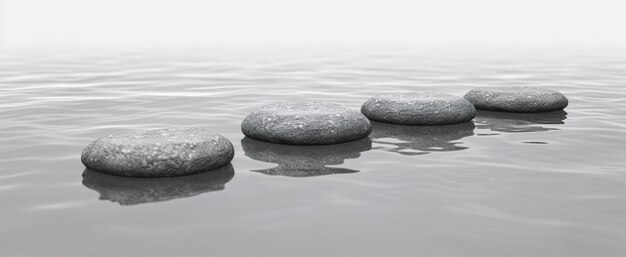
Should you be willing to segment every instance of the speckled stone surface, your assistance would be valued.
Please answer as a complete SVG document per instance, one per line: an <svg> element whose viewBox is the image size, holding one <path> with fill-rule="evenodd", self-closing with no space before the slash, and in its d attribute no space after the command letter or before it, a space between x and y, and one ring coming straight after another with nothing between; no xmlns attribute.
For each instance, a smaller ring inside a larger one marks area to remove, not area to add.
<svg viewBox="0 0 626 257"><path fill-rule="evenodd" d="M162 178L141 178L114 176L86 169L83 173L83 185L100 193L99 199L106 200L119 203L121 205L131 205L172 200L174 199L190 197L209 192L223 190L226 183L230 181L234 176L234 170L232 164L228 164L219 168L210 171L192 175Z"/></svg>
<svg viewBox="0 0 626 257"><path fill-rule="evenodd" d="M361 112L371 120L389 123L412 125L441 125L459 123L469 121L475 116L475 108L471 103L460 97L440 93L422 92L402 92L377 95L367 100L361 108Z"/></svg>
<svg viewBox="0 0 626 257"><path fill-rule="evenodd" d="M216 169L229 163L234 155L234 149L229 140L218 134L199 128L177 128L173 129L164 129L130 132L106 136L91 143L82 151L81 160L86 167L92 170L113 175L135 177L162 177L188 175Z"/></svg>
<svg viewBox="0 0 626 257"><path fill-rule="evenodd" d="M244 134L251 138L267 142L297 145L317 145L341 143L360 139L368 136L371 131L371 125L368 119L359 112L335 103L323 102L289 102L291 103L272 104L264 106L250 113L242 122L241 129Z"/></svg>
<svg viewBox="0 0 626 257"><path fill-rule="evenodd" d="M483 87L471 90L463 97L474 105L476 109L509 112L523 112L527 113L536 112L544 112L561 110L568 106L568 99L562 94L554 90L534 87Z"/></svg>
<svg viewBox="0 0 626 257"><path fill-rule="evenodd" d="M273 168L251 171L274 176L303 177L350 173L355 173L359 171L357 170L341 167L332 167L338 165L343 164L346 159L355 159L361 156L361 153L370 150L372 146L372 142L368 137L361 139L344 143L328 145L316 145L312 146L290 145L269 143L245 137L240 141L245 155L255 160L278 164L278 166Z"/></svg>

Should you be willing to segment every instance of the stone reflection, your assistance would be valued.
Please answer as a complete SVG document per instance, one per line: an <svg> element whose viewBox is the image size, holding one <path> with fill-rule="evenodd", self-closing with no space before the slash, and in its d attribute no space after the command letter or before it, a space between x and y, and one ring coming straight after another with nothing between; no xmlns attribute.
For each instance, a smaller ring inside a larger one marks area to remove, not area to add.
<svg viewBox="0 0 626 257"><path fill-rule="evenodd" d="M419 155L434 152L457 151L470 148L462 146L462 142L457 141L461 139L475 134L473 131L475 127L471 121L462 123L449 125L429 126L416 126L392 124L379 122L372 122L372 132L370 136L373 142L383 146L379 148L385 150L405 155Z"/></svg>
<svg viewBox="0 0 626 257"><path fill-rule="evenodd" d="M564 124L564 121L567 117L567 112L563 111L564 110L541 113L517 113L497 112L478 110L474 121L478 129L488 129L497 132L538 132L554 130L558 130L557 128L553 128L542 126L540 125L553 125Z"/></svg>
<svg viewBox="0 0 626 257"><path fill-rule="evenodd" d="M198 174L177 177L157 178L136 178L115 176L101 173L86 169L83 174L83 185L100 193L100 199L119 203L121 205L131 205L154 202L157 202L190 197L204 193L214 191L219 191L225 189L225 184L231 180L234 176L233 165L229 164L223 167L210 171Z"/></svg>
<svg viewBox="0 0 626 257"><path fill-rule="evenodd" d="M305 177L325 175L345 173L354 173L360 170L332 167L327 167L327 165L337 165L341 164L347 159L354 159L360 157L361 152L367 151L371 149L371 140L367 138L345 143L329 145L303 146L278 144L264 142L245 137L241 142L245 155L253 159L265 162L274 163L279 165L273 168L262 170L254 170L252 171L270 175L277 175L293 177Z"/></svg>

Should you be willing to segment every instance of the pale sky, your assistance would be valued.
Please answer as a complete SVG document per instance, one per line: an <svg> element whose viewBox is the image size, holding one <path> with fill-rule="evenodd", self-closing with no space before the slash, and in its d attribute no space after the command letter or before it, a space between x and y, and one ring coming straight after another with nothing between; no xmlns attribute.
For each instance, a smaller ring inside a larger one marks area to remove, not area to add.
<svg viewBox="0 0 626 257"><path fill-rule="evenodd" d="M439 0L435 1L367 0L314 0L308 1L284 0L99 0L0 0L0 42L5 46L47 46L51 45L70 46L76 45L89 46L196 45L461 45L495 44L500 45L626 45L626 0L526 0L522 1L490 0Z"/></svg>

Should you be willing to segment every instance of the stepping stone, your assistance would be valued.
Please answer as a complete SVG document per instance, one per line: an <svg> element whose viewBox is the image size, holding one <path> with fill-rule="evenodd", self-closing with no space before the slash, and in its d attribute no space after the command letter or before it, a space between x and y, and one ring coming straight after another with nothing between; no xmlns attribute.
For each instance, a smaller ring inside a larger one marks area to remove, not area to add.
<svg viewBox="0 0 626 257"><path fill-rule="evenodd" d="M442 125L466 122L471 120L475 115L475 108L471 103L460 97L446 94L426 92L401 92L376 95L365 102L360 111L371 120L389 123L412 125Z"/></svg>
<svg viewBox="0 0 626 257"><path fill-rule="evenodd" d="M262 107L249 114L243 121L241 125L242 132L248 137L259 140L274 143L298 145L312 145L333 144L357 140L368 136L371 131L371 125L368 119L359 112L335 103L323 102L291 102L289 103L271 104Z"/></svg>
<svg viewBox="0 0 626 257"><path fill-rule="evenodd" d="M495 111L529 113L554 111L564 109L568 104L568 99L562 94L556 91L549 89L533 87L484 87L471 90L463 97L474 105L476 109Z"/></svg>
<svg viewBox="0 0 626 257"><path fill-rule="evenodd" d="M83 174L83 185L100 193L99 199L106 200L119 203L121 205L131 205L172 200L182 198L192 197L204 193L223 190L226 183L230 181L234 176L234 170L232 164L228 164L217 169L193 175L162 178L141 178L114 176L86 169Z"/></svg>
<svg viewBox="0 0 626 257"><path fill-rule="evenodd" d="M163 177L188 175L207 171L221 167L229 163L234 155L234 149L229 140L218 134L199 128L176 128L174 129L164 129L130 132L106 136L91 143L82 152L81 160L86 167L92 170L118 176L141 177Z"/></svg>
<svg viewBox="0 0 626 257"><path fill-rule="evenodd" d="M277 144L260 141L246 137L244 137L241 142L245 155L255 160L271 163L277 163L278 167L260 170L252 170L266 175L296 177L307 177L336 174L355 173L360 170L336 167L327 167L327 165L338 165L343 164L346 159L354 159L360 157L362 152L370 150L373 145L369 138L365 138L340 144L307 146L293 145Z"/></svg>

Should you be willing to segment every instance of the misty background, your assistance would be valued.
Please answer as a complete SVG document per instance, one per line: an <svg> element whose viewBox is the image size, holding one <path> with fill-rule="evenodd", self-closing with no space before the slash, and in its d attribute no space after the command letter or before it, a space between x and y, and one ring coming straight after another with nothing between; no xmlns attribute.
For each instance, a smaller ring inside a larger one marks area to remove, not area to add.
<svg viewBox="0 0 626 257"><path fill-rule="evenodd" d="M24 47L36 47L40 48L73 46L104 47L188 46L331 45L358 45L365 46L388 45L480 45L621 46L626 44L626 14L626 1L618 0L575 1L557 0L502 1L492 0L465 1L461 0L426 1L378 0L319 0L315 1L257 0L206 1L192 0L132 0L87 1L83 0L0 0L0 43L3 48Z"/></svg>

